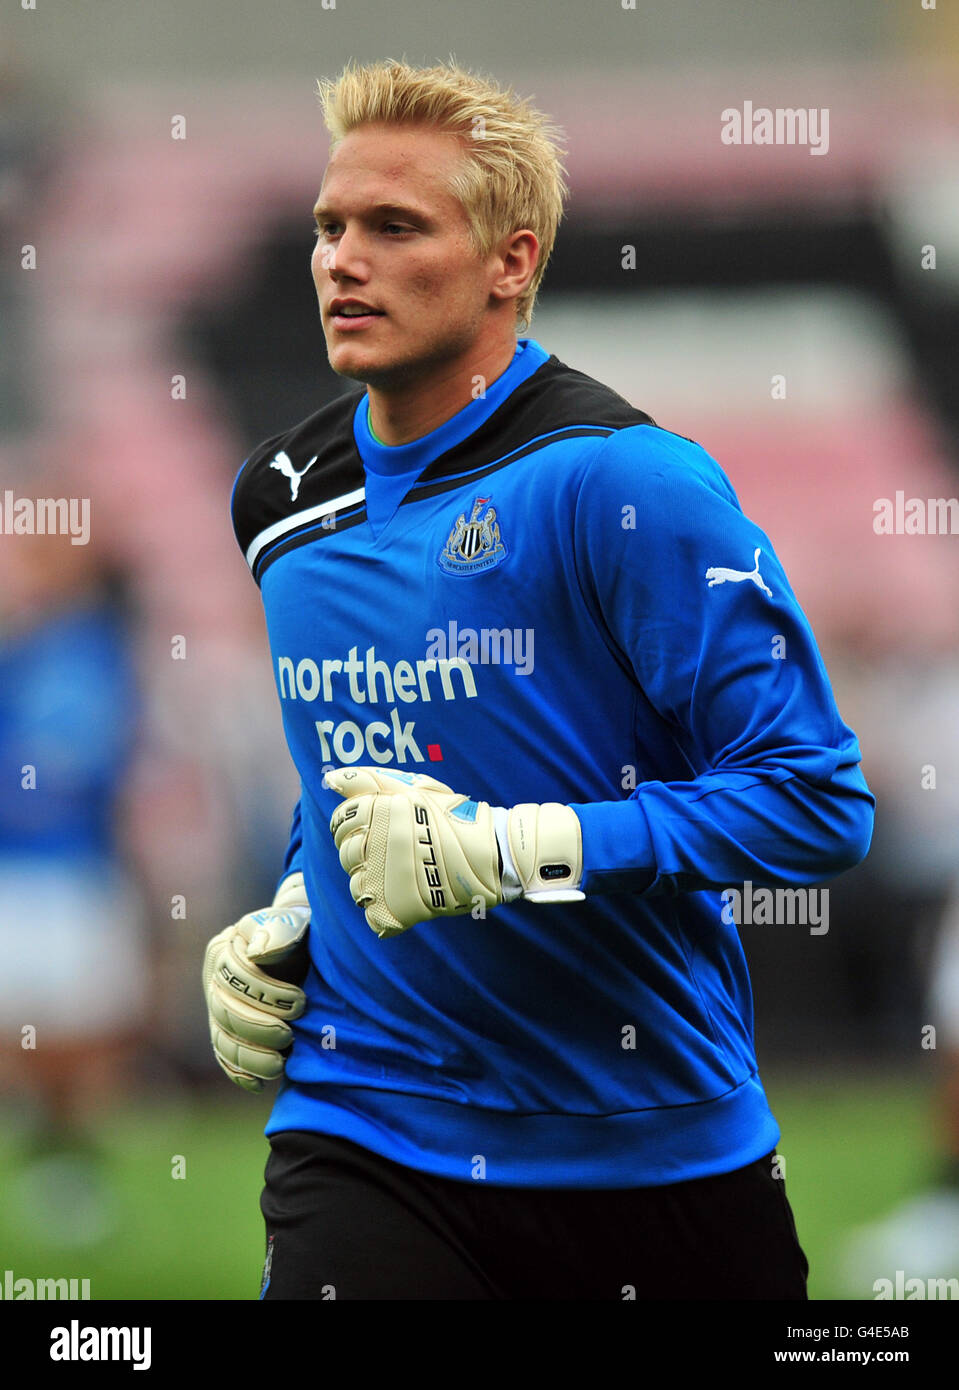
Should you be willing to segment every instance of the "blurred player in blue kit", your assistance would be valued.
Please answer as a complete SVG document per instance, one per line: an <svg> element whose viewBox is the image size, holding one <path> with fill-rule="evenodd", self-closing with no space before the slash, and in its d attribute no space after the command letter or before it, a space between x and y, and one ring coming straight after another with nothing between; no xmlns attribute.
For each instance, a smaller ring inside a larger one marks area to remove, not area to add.
<svg viewBox="0 0 959 1390"><path fill-rule="evenodd" d="M317 204L313 275L332 369L364 385L261 444L241 468L231 502L237 539L262 594L285 732L302 787L274 904L225 929L208 944L203 976L215 1055L228 1076L251 1091L280 1076L262 1204L268 1240L263 1299L805 1299L807 1268L774 1154L780 1135L757 1073L748 969L721 893L738 885L802 888L851 868L868 851L874 811L854 733L841 721L814 638L766 535L742 513L728 479L708 453L523 336L561 217L565 191L556 130L525 101L452 65L422 70L391 61L348 70L320 87L333 147Z"/></svg>
<svg viewBox="0 0 959 1390"><path fill-rule="evenodd" d="M103 1238L116 1219L96 1118L131 1085L131 1063L142 1045L149 957L144 905L124 829L125 792L137 742L141 704L126 605L117 572L98 559L94 548L42 533L10 536L0 548L0 974L0 1096L14 1103L5 1113L5 1133L17 1133L17 1170L6 1185L6 1215L26 1235L78 1246Z"/></svg>

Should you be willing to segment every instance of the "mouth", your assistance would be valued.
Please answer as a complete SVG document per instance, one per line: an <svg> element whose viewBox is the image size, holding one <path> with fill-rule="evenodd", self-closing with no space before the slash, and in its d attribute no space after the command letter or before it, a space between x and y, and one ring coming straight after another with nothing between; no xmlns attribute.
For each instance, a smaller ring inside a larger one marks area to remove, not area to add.
<svg viewBox="0 0 959 1390"><path fill-rule="evenodd" d="M383 311L377 310L359 301L341 300L333 300L330 307L329 321L336 330L348 332L355 331L371 326L376 320L385 316Z"/></svg>

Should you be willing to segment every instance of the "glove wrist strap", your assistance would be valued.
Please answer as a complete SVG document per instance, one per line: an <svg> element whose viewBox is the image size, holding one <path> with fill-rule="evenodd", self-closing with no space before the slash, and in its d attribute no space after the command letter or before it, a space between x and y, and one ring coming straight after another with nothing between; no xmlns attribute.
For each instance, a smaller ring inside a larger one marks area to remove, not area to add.
<svg viewBox="0 0 959 1390"><path fill-rule="evenodd" d="M510 811L503 807L491 807L495 832L501 860L501 885L504 902L512 902L523 895L523 887L513 859L509 843L508 823Z"/></svg>
<svg viewBox="0 0 959 1390"><path fill-rule="evenodd" d="M530 901L543 902L581 901L586 897L579 887L582 876L582 833L578 818L571 807L557 803L516 805L506 813L506 836L509 852L509 861L520 884L523 896Z"/></svg>
<svg viewBox="0 0 959 1390"><path fill-rule="evenodd" d="M309 903L305 888L303 872L296 872L289 875L280 883L271 906L276 909L282 909L295 906L309 908Z"/></svg>

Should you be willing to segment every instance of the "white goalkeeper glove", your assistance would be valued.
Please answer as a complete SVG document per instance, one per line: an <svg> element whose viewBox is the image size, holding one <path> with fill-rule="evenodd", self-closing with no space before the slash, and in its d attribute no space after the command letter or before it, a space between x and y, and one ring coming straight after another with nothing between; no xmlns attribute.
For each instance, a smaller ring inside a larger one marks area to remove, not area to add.
<svg viewBox="0 0 959 1390"><path fill-rule="evenodd" d="M428 776L367 767L328 771L325 783L347 799L333 814L330 826L343 868L349 873L352 899L365 909L367 923L380 937L397 935L417 923L436 917L469 913L481 902L487 909L523 897L539 903L583 900L581 826L572 808L558 803L524 804L507 809L475 801Z"/></svg>
<svg viewBox="0 0 959 1390"><path fill-rule="evenodd" d="M306 996L294 981L305 978L308 961L306 938L311 917L302 872L287 876L280 885L271 907L250 913L212 938L207 947L203 967L203 985L208 1007L211 1039L216 1060L229 1078L247 1091L260 1092L265 1082L281 1076L285 1053L294 1039L288 1023L301 1015L306 1007Z"/></svg>

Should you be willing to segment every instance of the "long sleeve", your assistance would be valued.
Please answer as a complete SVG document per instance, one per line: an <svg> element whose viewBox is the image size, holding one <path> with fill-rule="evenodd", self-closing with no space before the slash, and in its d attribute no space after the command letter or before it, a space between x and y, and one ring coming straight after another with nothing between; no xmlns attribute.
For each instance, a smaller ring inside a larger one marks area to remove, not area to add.
<svg viewBox="0 0 959 1390"><path fill-rule="evenodd" d="M303 871L303 844L301 818L301 803L298 799L293 811L290 834L287 849L285 854L282 872L278 881L278 887L290 874Z"/></svg>
<svg viewBox="0 0 959 1390"><path fill-rule="evenodd" d="M875 803L859 768L860 752L855 736L840 718L816 642L767 536L743 514L724 472L700 446L662 430L641 425L612 435L589 466L578 496L574 548L579 582L606 642L631 669L637 684L637 728L656 718L669 729L677 754L675 780L647 779L638 765L631 794L622 801L573 805L583 826L585 892L629 891L654 894L719 888L747 880L767 886L797 886L827 879L860 862L869 848Z"/></svg>

